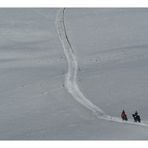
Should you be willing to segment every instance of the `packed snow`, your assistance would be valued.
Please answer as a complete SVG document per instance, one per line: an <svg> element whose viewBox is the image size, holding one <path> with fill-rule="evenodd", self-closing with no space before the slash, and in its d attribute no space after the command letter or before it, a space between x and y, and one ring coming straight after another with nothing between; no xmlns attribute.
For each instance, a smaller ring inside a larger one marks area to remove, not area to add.
<svg viewBox="0 0 148 148"><path fill-rule="evenodd" d="M148 24L147 18L148 14L148 9L109 9L105 8L91 9L78 9L74 8L58 9L53 8L43 9L35 8L37 9L2 9L1 7L0 12L1 26L0 31L1 35L0 40L0 137L1 140L137 140L148 140L148 114L147 110L148 104L147 98L148 94L148 43L147 45L148 32L147 28ZM142 118L142 123L135 123L131 115L137 110ZM122 121L120 115L123 109L126 111L129 121Z"/></svg>

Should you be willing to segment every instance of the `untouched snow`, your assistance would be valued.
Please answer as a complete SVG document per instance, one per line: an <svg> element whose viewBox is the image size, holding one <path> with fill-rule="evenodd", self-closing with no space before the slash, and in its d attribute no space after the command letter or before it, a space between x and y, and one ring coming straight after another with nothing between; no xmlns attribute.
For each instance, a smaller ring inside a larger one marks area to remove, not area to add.
<svg viewBox="0 0 148 148"><path fill-rule="evenodd" d="M19 140L62 140L66 139L77 140L106 140L110 139L121 140L137 139L148 140L148 126L147 122L148 118L147 106L148 86L148 71L147 62L148 56L147 43L148 33L147 29L148 23L146 19L148 15L148 9L53 9L0 9L1 28L0 31L1 35L0 40L0 77L1 81L0 86L0 139ZM134 124L131 114L137 109L142 118L142 124ZM120 114L123 108L126 110L129 118L129 122L123 122L120 118Z"/></svg>

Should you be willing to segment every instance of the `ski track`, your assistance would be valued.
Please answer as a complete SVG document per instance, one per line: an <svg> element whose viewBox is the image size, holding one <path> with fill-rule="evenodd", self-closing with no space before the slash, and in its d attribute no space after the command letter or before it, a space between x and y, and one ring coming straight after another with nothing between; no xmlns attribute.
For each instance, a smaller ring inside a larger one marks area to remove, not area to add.
<svg viewBox="0 0 148 148"><path fill-rule="evenodd" d="M65 86L67 90L73 97L73 98L86 108L90 110L98 119L103 119L112 122L116 122L124 124L129 124L133 125L138 126L148 127L148 124L142 122L140 123L136 123L131 120L124 122L119 118L117 117L113 117L109 115L108 115L100 108L94 104L88 99L86 98L79 88L78 84L77 83L77 75L78 65L76 57L74 53L74 51L67 35L64 19L65 8L61 8L57 13L56 22L57 31L61 42L64 49L64 53L67 59L68 65L68 71L65 77Z"/></svg>

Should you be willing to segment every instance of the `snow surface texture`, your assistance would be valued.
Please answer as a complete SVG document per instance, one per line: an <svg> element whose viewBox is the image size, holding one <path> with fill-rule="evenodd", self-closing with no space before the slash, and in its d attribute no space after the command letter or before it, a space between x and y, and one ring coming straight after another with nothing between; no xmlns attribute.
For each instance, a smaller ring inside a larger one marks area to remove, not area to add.
<svg viewBox="0 0 148 148"><path fill-rule="evenodd" d="M84 106L93 112L98 118L102 118L103 119L112 121L119 122L123 123L121 119L122 118L118 118L112 117L104 113L104 111L99 108L99 107L95 105L86 98L80 90L77 84L77 76L78 64L73 50L70 42L67 35L64 20L64 16L65 8L60 10L57 16L57 27L59 35L60 38L63 45L65 55L66 55L68 63L68 72L66 76L65 84L67 89L69 93L71 93L74 98ZM148 124L141 123L139 124L132 122L127 121L125 123L137 125L143 126L147 126L148 128Z"/></svg>
<svg viewBox="0 0 148 148"><path fill-rule="evenodd" d="M66 31L64 20L64 10L66 9L61 9L63 10L60 10L58 15L57 16L57 27L59 35L60 38L64 48L64 52L67 58L68 64L68 72L66 76L65 87L66 85L67 89L72 95L76 100L89 109L94 113L96 114L99 113L103 115L104 113L101 109L90 102L83 94L80 90L77 84L77 76L78 64L75 56L73 52L71 44L67 36Z"/></svg>
<svg viewBox="0 0 148 148"><path fill-rule="evenodd" d="M147 110L148 80L148 53L147 46L148 30L147 32L148 21L144 18L148 17L148 9L50 9L0 9L1 28L0 31L1 35L0 40L0 105L0 139L9 140L91 140L110 140L112 139L117 140L148 139ZM142 123L138 124L134 123L131 114L137 109L142 117ZM120 118L120 114L123 108L127 111L129 122L123 122Z"/></svg>

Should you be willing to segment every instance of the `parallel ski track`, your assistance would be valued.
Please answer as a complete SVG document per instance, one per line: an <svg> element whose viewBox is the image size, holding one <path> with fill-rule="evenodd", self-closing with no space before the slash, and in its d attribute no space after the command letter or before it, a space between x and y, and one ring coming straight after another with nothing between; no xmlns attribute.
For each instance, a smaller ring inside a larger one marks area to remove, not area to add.
<svg viewBox="0 0 148 148"><path fill-rule="evenodd" d="M94 104L88 99L86 98L82 92L81 92L77 83L77 75L78 65L76 57L74 53L74 51L67 35L65 23L64 19L65 9L66 8L61 8L57 13L56 21L57 31L61 42L63 46L65 55L67 59L68 65L68 71L65 77L65 86L67 90L73 97L73 98L86 108L90 110L98 119L102 119L107 120L113 122L115 122L134 125L139 126L148 127L148 124L144 123L136 123L132 121L129 121L123 122L120 118L111 116L106 114L103 110Z"/></svg>

